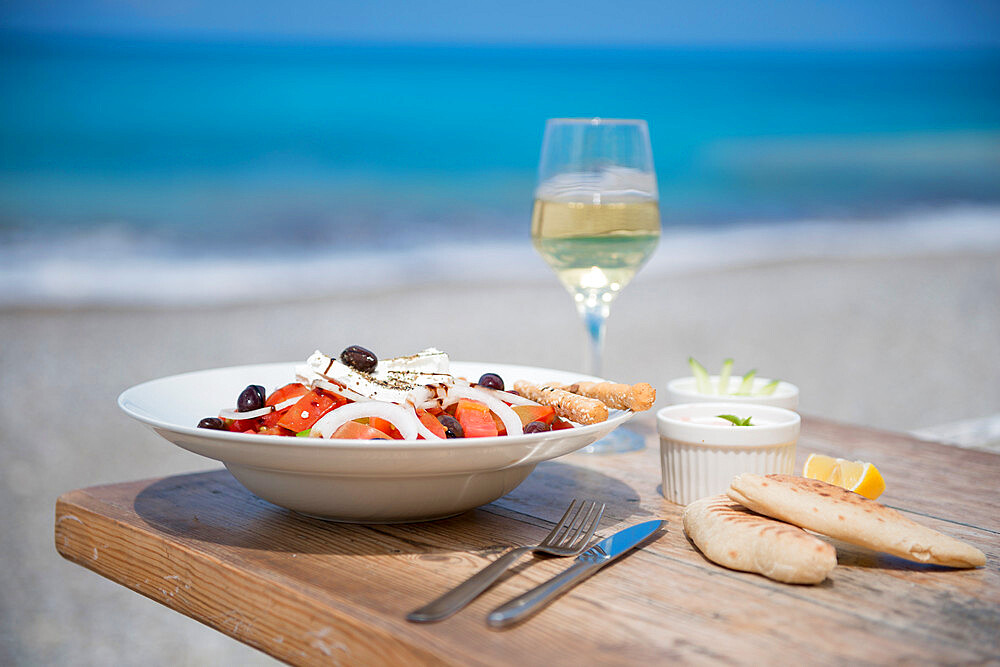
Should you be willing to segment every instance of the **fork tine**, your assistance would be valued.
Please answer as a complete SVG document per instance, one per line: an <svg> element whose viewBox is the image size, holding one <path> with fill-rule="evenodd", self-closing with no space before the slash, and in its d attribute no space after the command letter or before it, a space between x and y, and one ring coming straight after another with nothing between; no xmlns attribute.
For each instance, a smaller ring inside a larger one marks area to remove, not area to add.
<svg viewBox="0 0 1000 667"><path fill-rule="evenodd" d="M549 542L557 536L567 525L567 520L570 516L578 502L577 498L574 498L557 524L553 528L543 541L543 543ZM577 507L577 513L579 513L579 507ZM572 520L575 520L575 514Z"/></svg>
<svg viewBox="0 0 1000 667"><path fill-rule="evenodd" d="M572 517L560 532L561 534L554 534L554 539L549 543L553 545L558 545L564 543L572 530L577 524L578 520L582 520L588 504L587 502L581 502L577 507Z"/></svg>
<svg viewBox="0 0 1000 667"><path fill-rule="evenodd" d="M584 544L590 540L597 528L606 508L606 504L601 503L600 506L582 538Z"/></svg>
<svg viewBox="0 0 1000 667"><path fill-rule="evenodd" d="M578 539L585 529L592 521L592 517L597 509L597 504L594 500L587 503L587 513L583 517L572 536L570 538L568 531L566 537L561 543L567 546L571 546L576 543Z"/></svg>
<svg viewBox="0 0 1000 667"><path fill-rule="evenodd" d="M553 546L564 546L568 544L574 539L580 528L587 521L588 515L592 508L593 501L586 501L581 504L580 509L573 521L567 528L567 529L556 542Z"/></svg>

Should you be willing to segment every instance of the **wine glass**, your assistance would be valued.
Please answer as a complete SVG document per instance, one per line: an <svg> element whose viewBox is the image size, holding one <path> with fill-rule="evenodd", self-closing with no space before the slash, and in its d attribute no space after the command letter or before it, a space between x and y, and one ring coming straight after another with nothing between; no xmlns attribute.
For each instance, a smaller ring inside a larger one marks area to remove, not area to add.
<svg viewBox="0 0 1000 667"><path fill-rule="evenodd" d="M660 234L658 194L647 125L643 120L594 118L590 119L548 119L542 147L532 219L532 237L535 248L554 271L573 298L590 339L589 373L601 377L606 323L611 304L656 249ZM642 438L633 432L620 429L583 450L594 454L627 451L643 448Z"/></svg>

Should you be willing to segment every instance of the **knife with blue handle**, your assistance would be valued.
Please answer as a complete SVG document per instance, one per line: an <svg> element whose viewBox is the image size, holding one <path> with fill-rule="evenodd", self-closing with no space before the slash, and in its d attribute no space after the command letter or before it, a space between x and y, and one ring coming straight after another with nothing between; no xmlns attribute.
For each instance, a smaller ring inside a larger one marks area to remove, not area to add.
<svg viewBox="0 0 1000 667"><path fill-rule="evenodd" d="M487 616L487 623L493 627L504 627L520 621L538 611L554 599L593 574L606 565L639 545L667 524L664 520L654 520L638 524L622 530L590 547L575 559L573 565L554 577L521 595L498 607Z"/></svg>

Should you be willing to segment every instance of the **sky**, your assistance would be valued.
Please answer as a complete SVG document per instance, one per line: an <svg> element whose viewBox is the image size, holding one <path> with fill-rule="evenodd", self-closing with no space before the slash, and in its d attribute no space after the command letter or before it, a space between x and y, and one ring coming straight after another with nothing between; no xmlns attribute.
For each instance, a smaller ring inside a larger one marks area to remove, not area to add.
<svg viewBox="0 0 1000 667"><path fill-rule="evenodd" d="M6 31L182 38L387 42L650 46L800 47L882 49L1000 47L1000 0L691 0L683 3L666 0L572 0L381 0L342 2L329 0L6 0L0 4L0 27Z"/></svg>

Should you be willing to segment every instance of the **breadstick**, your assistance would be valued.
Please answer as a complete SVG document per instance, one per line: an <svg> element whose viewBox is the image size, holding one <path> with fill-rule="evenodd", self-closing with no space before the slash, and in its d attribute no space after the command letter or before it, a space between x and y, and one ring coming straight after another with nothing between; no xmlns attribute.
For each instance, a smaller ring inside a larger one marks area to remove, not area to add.
<svg viewBox="0 0 1000 667"><path fill-rule="evenodd" d="M558 388L554 385L538 385L525 381L516 381L513 388L521 395L542 404L555 408L557 415L582 424L592 424L606 421L608 417L608 409L606 405L598 400L571 393Z"/></svg>
<svg viewBox="0 0 1000 667"><path fill-rule="evenodd" d="M599 400L612 409L630 410L634 412L651 409L656 397L655 389L647 383L640 383L632 385L610 382L592 382L580 381L570 385L562 386L561 388L572 393Z"/></svg>

